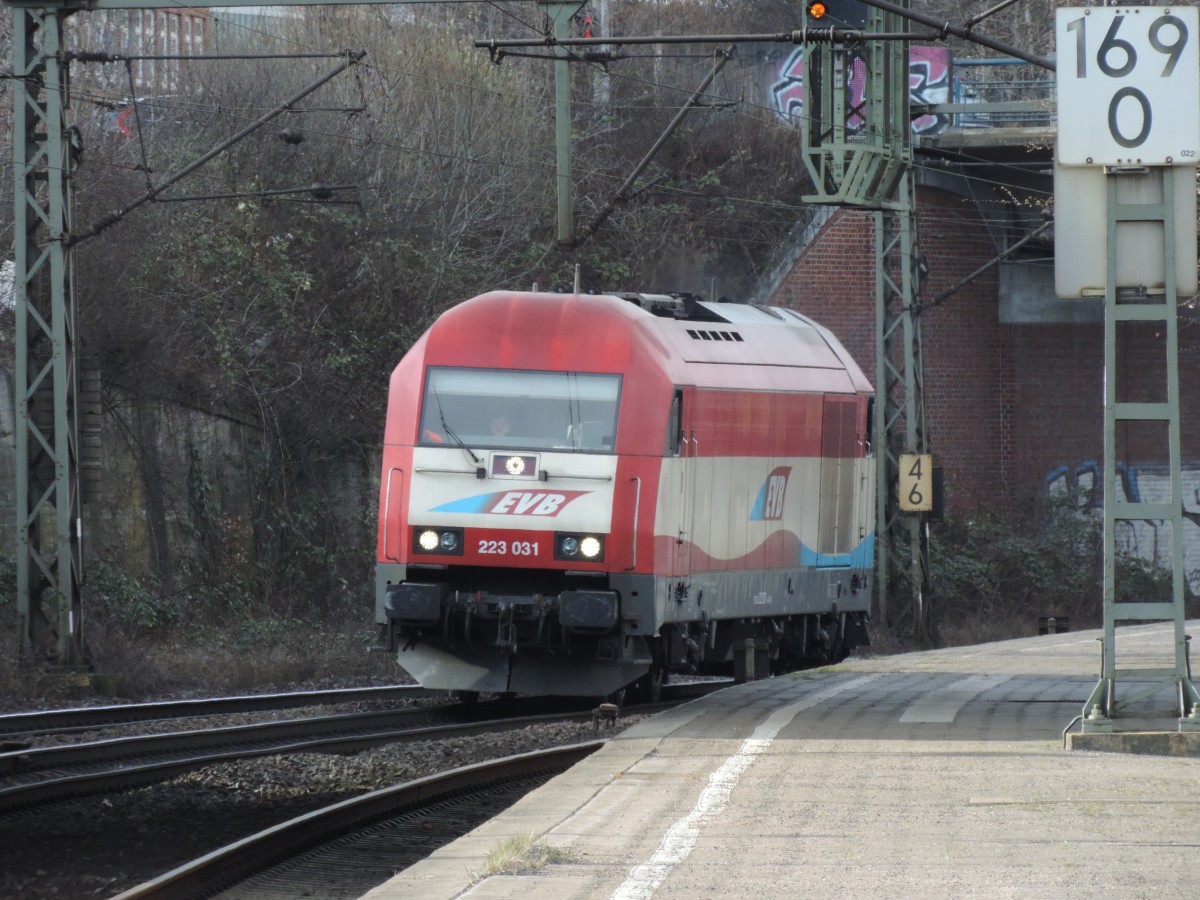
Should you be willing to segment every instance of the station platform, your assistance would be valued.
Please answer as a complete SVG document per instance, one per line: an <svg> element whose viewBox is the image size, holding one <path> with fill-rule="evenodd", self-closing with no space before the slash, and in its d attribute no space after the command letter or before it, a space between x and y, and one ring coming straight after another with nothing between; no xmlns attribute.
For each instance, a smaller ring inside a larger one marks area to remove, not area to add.
<svg viewBox="0 0 1200 900"><path fill-rule="evenodd" d="M1099 668L1098 632L1081 632L889 657L849 660L836 667L737 685L639 723L615 736L605 747L492 820L366 895L371 900L465 898L475 899L649 898L1026 897L1195 897L1197 890L1196 860L1200 841L1200 759L1190 756L1064 750L1062 735L1094 688ZM516 835L556 849L558 861L526 874L485 876L488 854ZM1164 642L1165 625L1120 628L1117 645L1123 654Z"/></svg>

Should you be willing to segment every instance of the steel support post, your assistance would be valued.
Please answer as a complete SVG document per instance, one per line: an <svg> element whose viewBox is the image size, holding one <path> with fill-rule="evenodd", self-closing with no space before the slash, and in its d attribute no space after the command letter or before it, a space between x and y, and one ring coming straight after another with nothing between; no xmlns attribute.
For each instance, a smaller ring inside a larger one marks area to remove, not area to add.
<svg viewBox="0 0 1200 900"><path fill-rule="evenodd" d="M555 47L556 61L554 65L556 102L555 113L556 128L557 240L560 245L570 245L574 243L572 188L572 167L571 144L572 124L569 53L569 49L560 45ZM554 39L559 40L569 37L572 17L577 14L584 4L577 2L544 2L540 4L552 25Z"/></svg>
<svg viewBox="0 0 1200 900"><path fill-rule="evenodd" d="M900 453L927 453L924 424L921 331L915 305L920 280L916 252L915 180L911 172L912 144L909 125L907 44L899 41L871 41L854 45L809 43L807 49L805 120L802 127L804 159L815 188L805 201L874 210L876 285L876 400L873 417L878 491L876 514L876 585L878 614L888 621L911 609L917 640L927 644L930 618L926 591L928 548L926 524L921 516L900 512L898 490ZM898 13L871 8L868 31L896 33L904 29ZM850 72L861 72L864 84L861 104L849 97Z"/></svg>
<svg viewBox="0 0 1200 900"><path fill-rule="evenodd" d="M1107 267L1105 283L1104 348L1103 595L1104 626L1101 676L1083 711L1083 731L1111 732L1116 718L1152 715L1156 712L1137 709L1138 703L1169 688L1181 730L1200 730L1200 694L1190 678L1185 627L1182 477L1180 426L1178 348L1178 299L1175 252L1175 178L1192 178L1192 171L1163 166L1139 172L1107 174ZM1171 598L1126 598L1117 587L1117 524L1148 520L1170 526ZM1151 503L1126 494L1117 470L1118 430L1157 425L1157 433L1142 436L1147 442L1165 432L1171 497ZM1120 395L1124 380L1118 344L1123 328L1149 322L1161 330L1165 360L1165 396L1152 402L1134 402ZM1162 226L1164 287L1161 295L1141 287L1118 285L1118 262L1126 251L1118 235L1119 223L1148 223ZM1172 622L1171 665L1154 668L1119 668L1117 624L1131 621L1163 621ZM1118 702L1117 685L1123 679L1138 686Z"/></svg>
<svg viewBox="0 0 1200 900"><path fill-rule="evenodd" d="M64 13L53 9L11 9L13 24L13 70L15 207L15 373L18 649L23 659L51 660L63 668L82 665L80 587L82 568L76 401L76 350L72 271L70 182L74 159L66 117L67 74L60 49Z"/></svg>
<svg viewBox="0 0 1200 900"><path fill-rule="evenodd" d="M927 582L928 540L923 516L900 511L898 488L900 454L926 454L924 418L921 328L915 302L919 278L916 256L915 191L911 174L905 174L900 186L901 209L875 212L876 274L876 385L875 419L877 480L880 487L877 503L877 578L880 615L886 618L897 611L889 609L889 593L908 602L913 615L915 636L920 643L929 643L929 609L925 586Z"/></svg>

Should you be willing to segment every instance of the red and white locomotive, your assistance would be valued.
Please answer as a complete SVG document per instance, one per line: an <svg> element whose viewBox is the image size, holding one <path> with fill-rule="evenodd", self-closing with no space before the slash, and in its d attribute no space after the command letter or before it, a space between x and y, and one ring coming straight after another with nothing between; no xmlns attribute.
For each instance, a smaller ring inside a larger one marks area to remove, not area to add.
<svg viewBox="0 0 1200 900"><path fill-rule="evenodd" d="M706 302L682 295L598 295L492 292L462 303L443 314L403 358L391 377L379 506L376 618L388 647L422 686L459 691L604 696L636 682L654 695L669 671L722 671L752 638L778 670L840 657L865 639L872 585L875 472L868 432L871 385L835 337L809 318L784 308Z"/></svg>

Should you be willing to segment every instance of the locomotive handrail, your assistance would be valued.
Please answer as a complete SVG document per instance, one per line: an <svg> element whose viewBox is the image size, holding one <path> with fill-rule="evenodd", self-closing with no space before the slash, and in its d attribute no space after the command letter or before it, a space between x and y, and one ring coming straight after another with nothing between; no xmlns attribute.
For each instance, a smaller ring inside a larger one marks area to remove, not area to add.
<svg viewBox="0 0 1200 900"><path fill-rule="evenodd" d="M635 502L632 529L632 564L625 571L631 571L635 570L637 565L637 551L638 519L640 508L640 503L641 481L640 477L634 476L630 480L636 483Z"/></svg>
<svg viewBox="0 0 1200 900"><path fill-rule="evenodd" d="M392 481L394 474L399 471L403 478L403 470L397 467L392 467L389 471L386 487L383 520L383 549L385 558L398 561L400 557L391 555L389 538L391 513L392 509L391 503Z"/></svg>
<svg viewBox="0 0 1200 900"><path fill-rule="evenodd" d="M691 576L691 564L692 550L695 545L695 531L696 483L698 475L699 444L700 440L693 429L691 433L691 457L692 461L689 467L690 484L688 490L688 496L690 501L688 505L686 526L688 535L687 556L687 576Z"/></svg>
<svg viewBox="0 0 1200 900"><path fill-rule="evenodd" d="M558 472L552 473L544 469L539 472L540 480L546 480L550 477L562 479L585 480L608 482L614 480L612 475L593 475L564 473ZM414 472L418 474L465 474L478 478L485 477L480 474L481 469L457 469L426 467L415 467Z"/></svg>
<svg viewBox="0 0 1200 900"><path fill-rule="evenodd" d="M686 536L690 540L690 533L687 529L688 523L688 484L689 467L687 463L691 441L687 432L683 431L680 437L680 457L681 461L680 484L680 501L678 537L677 543L682 545Z"/></svg>

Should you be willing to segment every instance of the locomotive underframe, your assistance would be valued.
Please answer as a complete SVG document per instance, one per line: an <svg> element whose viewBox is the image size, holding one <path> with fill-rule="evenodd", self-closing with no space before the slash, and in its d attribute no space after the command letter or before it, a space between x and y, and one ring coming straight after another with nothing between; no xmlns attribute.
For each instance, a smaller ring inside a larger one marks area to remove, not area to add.
<svg viewBox="0 0 1200 900"><path fill-rule="evenodd" d="M782 569L700 573L688 579L622 574L598 575L544 571L380 565L378 571L378 620L382 627L381 642L410 674L426 686L456 691L605 696L632 684L660 685L666 672L727 674L733 671L735 655L751 640L766 648L773 673L836 660L867 640L866 622L871 594L871 569Z"/></svg>

